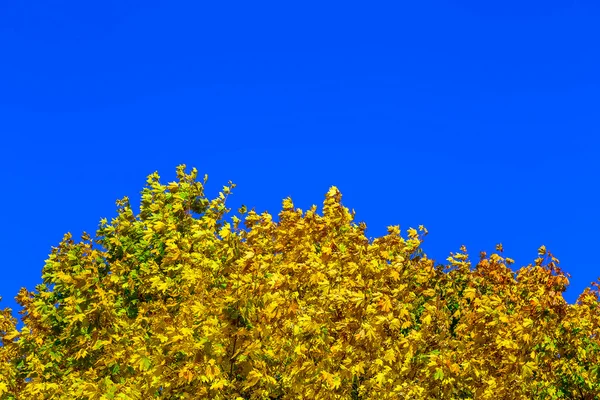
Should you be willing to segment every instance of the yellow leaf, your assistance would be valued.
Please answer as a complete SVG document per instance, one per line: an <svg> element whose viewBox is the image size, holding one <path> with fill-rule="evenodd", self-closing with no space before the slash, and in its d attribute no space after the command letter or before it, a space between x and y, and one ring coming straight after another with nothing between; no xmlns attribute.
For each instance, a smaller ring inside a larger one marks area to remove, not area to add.
<svg viewBox="0 0 600 400"><path fill-rule="evenodd" d="M450 367L451 372L456 373L456 374L460 372L460 366L458 364L454 363L453 362Z"/></svg>
<svg viewBox="0 0 600 400"><path fill-rule="evenodd" d="M153 230L157 232L161 232L164 230L165 226L165 224L161 221L156 221L153 225Z"/></svg>
<svg viewBox="0 0 600 400"><path fill-rule="evenodd" d="M545 255L547 251L545 246L543 244L538 250L538 255L540 256Z"/></svg>
<svg viewBox="0 0 600 400"><path fill-rule="evenodd" d="M364 374L365 370L364 369L364 363L362 360L355 365L351 367L351 371L353 374L360 375Z"/></svg>
<svg viewBox="0 0 600 400"><path fill-rule="evenodd" d="M85 357L87 354L88 353L86 349L80 349L75 355L74 357L75 359L79 359Z"/></svg>
<svg viewBox="0 0 600 400"><path fill-rule="evenodd" d="M219 236L220 234L221 238L226 239L230 236L231 231L230 230L230 225L229 223L225 223L223 227L219 230Z"/></svg>
<svg viewBox="0 0 600 400"><path fill-rule="evenodd" d="M418 237L418 231L413 228L409 228L407 232L408 232L408 234L409 238L413 239Z"/></svg>
<svg viewBox="0 0 600 400"><path fill-rule="evenodd" d="M530 361L526 363L525 363L522 368L524 377L525 376L528 377L532 376L534 371L537 369L535 363Z"/></svg>
<svg viewBox="0 0 600 400"><path fill-rule="evenodd" d="M181 328L180 331L183 335L184 336L192 336L194 332L192 329L185 327L183 328Z"/></svg>
<svg viewBox="0 0 600 400"><path fill-rule="evenodd" d="M259 382L263 375L258 371L258 370L255 369L251 370L247 377L246 381L244 384L244 388L247 389L255 385Z"/></svg>
<svg viewBox="0 0 600 400"><path fill-rule="evenodd" d="M332 376L332 380L331 389L336 389L340 387L341 385L341 379L339 375L337 373Z"/></svg>
<svg viewBox="0 0 600 400"><path fill-rule="evenodd" d="M3 336L3 337L6 341L10 341L19 336L19 331L17 330L13 330L13 331Z"/></svg>
<svg viewBox="0 0 600 400"><path fill-rule="evenodd" d="M386 296L385 298L380 300L378 304L381 310L385 312L387 312L391 310L392 306L390 299Z"/></svg>
<svg viewBox="0 0 600 400"><path fill-rule="evenodd" d="M303 354L304 350L303 345L296 345L294 349L294 353L298 355L299 355Z"/></svg>
<svg viewBox="0 0 600 400"><path fill-rule="evenodd" d="M228 382L226 380L222 379L219 379L212 383L212 384L210 387L211 390L217 390L221 389L226 386L227 386Z"/></svg>
<svg viewBox="0 0 600 400"><path fill-rule="evenodd" d="M463 296L467 299L474 299L476 295L476 289L472 288L466 288L463 292Z"/></svg>
<svg viewBox="0 0 600 400"><path fill-rule="evenodd" d="M382 385L385 383L386 377L385 373L383 372L381 372L377 374L375 379L377 383L377 384Z"/></svg>
<svg viewBox="0 0 600 400"><path fill-rule="evenodd" d="M396 356L394 351L392 350L394 349L388 349L385 353L383 358L385 361L392 362L396 361Z"/></svg>
<svg viewBox="0 0 600 400"><path fill-rule="evenodd" d="M284 199L283 202L283 209L286 210L293 210L293 203L291 199L291 198L287 197L289 198Z"/></svg>

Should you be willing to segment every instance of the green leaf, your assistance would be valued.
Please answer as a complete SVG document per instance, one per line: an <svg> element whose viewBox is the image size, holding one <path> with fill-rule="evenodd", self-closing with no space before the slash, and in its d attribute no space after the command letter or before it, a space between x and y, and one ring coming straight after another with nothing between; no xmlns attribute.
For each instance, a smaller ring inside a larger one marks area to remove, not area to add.
<svg viewBox="0 0 600 400"><path fill-rule="evenodd" d="M146 357L142 357L140 360L140 364L141 364L143 370L147 370L150 369L152 363L150 359Z"/></svg>

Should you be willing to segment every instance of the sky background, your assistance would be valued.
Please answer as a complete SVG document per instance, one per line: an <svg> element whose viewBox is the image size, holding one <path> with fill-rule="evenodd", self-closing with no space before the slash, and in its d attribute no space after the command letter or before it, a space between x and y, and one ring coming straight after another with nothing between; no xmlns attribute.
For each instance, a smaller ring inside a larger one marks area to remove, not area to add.
<svg viewBox="0 0 600 400"><path fill-rule="evenodd" d="M228 203L235 211L241 204L276 215L288 195L299 208L320 205L332 184L342 191L344 205L356 211L356 222L365 221L370 238L384 235L388 225L400 225L402 231L423 224L430 230L422 249L440 263L465 244L475 264L480 251L492 251L498 242L519 267L534 262L538 247L546 244L573 278L564 298L572 304L583 289L600 276L599 247L600 99L600 3L592 0L498 1L335 2L71 1L0 1L0 163L2 226L0 230L0 307L17 308L14 297L22 285L32 290L40 280L44 261L66 232L95 232L101 218L116 216L115 200L128 195L137 211L146 176L157 170L165 182L174 180L176 165L185 164L209 175L207 194L214 196L230 179L238 185Z"/></svg>

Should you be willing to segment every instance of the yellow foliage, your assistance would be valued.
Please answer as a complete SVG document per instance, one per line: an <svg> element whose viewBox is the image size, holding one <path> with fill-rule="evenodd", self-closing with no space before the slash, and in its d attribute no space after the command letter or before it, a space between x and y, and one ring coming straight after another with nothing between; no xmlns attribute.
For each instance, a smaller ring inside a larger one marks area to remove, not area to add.
<svg viewBox="0 0 600 400"><path fill-rule="evenodd" d="M305 212L295 208L291 199L284 199L277 223L269 213L258 214L243 207L228 221L225 200L235 186L230 182L214 200L207 199L195 169L189 174L179 165L176 182L161 185L157 172L149 176L143 192L140 213L135 216L126 197L117 202L117 218L102 221L94 239L86 234L77 244L69 234L51 253L42 272L43 282L32 291L22 289L17 298L25 311L20 331L9 309L0 311L0 399L15 399L415 399L600 399L600 311L598 287L586 289L576 305L568 305L561 296L569 282L554 256L542 245L534 264L512 271L513 259L482 253L479 263L472 269L465 246L447 259L448 266L436 266L420 248L426 228L408 229L404 239L398 226L389 226L387 235L371 240L365 238L365 223L354 224L354 214L342 205L340 190L331 186L324 199L323 216L316 213L316 206Z"/></svg>

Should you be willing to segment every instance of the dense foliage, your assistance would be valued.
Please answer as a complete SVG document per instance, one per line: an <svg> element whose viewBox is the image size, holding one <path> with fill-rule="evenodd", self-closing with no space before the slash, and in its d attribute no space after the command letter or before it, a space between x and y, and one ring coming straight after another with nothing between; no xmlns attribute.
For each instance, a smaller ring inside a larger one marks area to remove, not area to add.
<svg viewBox="0 0 600 400"><path fill-rule="evenodd" d="M586 290L575 305L566 304L562 295L569 282L555 258L542 246L535 263L513 272L500 244L489 257L483 252L477 265L472 268L464 247L449 257L447 265L435 265L420 248L426 228L409 229L404 239L398 227L390 227L387 235L371 241L365 237L366 225L353 223L353 214L341 204L341 193L333 186L326 195L321 216L315 206L303 213L288 199L284 200L278 223L269 214L239 209L240 217L227 218L226 197L234 186L230 181L216 199L208 200L194 170L188 175L183 165L177 168L178 181L163 186L157 173L150 175L142 193L140 214L135 215L127 198L118 201L118 216L109 222L103 219L94 238L86 234L76 243L69 233L52 252L43 270L43 282L32 291L22 289L17 298L22 307L23 328L18 329L9 309L0 313L0 399L270 399L600 399L600 314L598 286Z"/></svg>

